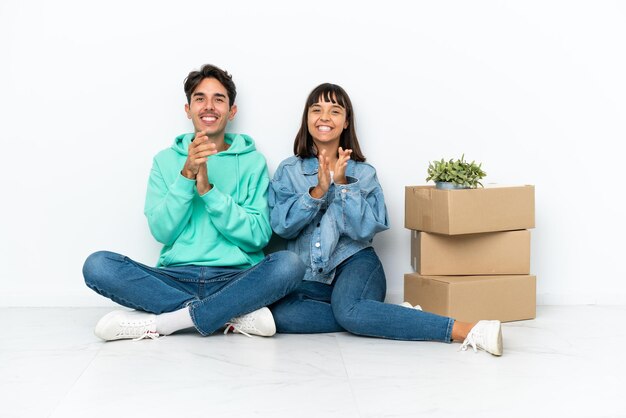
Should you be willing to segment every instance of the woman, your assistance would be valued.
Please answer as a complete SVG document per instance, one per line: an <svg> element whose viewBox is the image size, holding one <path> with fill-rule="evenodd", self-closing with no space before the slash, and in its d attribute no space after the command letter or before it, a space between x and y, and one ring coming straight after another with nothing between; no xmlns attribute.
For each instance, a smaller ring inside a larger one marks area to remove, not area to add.
<svg viewBox="0 0 626 418"><path fill-rule="evenodd" d="M271 224L274 231L287 240L288 249L297 253L307 267L303 282L296 291L271 306L278 332L289 333L316 333L346 331L360 335L401 340L464 341L462 349L470 345L500 356L502 352L500 321L481 321L476 324L466 323L408 307L384 303L387 283L381 263L372 246L372 240L375 234L388 228L387 213L382 190L373 167L367 163L359 145L355 129L353 107L347 94L339 85L320 84L310 94L305 104L301 126L294 143L294 156L283 161L277 170L270 187Z"/></svg>

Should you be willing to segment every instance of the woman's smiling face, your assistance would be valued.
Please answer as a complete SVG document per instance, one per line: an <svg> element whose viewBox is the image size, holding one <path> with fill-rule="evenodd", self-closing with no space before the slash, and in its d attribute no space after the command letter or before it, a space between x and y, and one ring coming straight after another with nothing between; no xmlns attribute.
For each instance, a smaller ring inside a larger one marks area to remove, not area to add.
<svg viewBox="0 0 626 418"><path fill-rule="evenodd" d="M346 118L346 109L337 103L328 102L323 100L323 97L320 97L317 103L312 104L308 110L308 129L315 143L321 143L328 144L336 141L338 143L342 132L348 125Z"/></svg>

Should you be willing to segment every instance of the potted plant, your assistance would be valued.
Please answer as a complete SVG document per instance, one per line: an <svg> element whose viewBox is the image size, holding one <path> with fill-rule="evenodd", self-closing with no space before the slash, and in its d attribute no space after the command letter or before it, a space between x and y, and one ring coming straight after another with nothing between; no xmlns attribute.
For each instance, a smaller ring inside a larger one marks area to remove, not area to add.
<svg viewBox="0 0 626 418"><path fill-rule="evenodd" d="M427 181L434 180L437 189L461 189L476 188L479 184L482 188L484 186L479 181L487 175L481 168L482 163L477 165L474 161L470 163L464 160L464 153L461 158L462 159L445 161L442 159L438 161L429 162Z"/></svg>

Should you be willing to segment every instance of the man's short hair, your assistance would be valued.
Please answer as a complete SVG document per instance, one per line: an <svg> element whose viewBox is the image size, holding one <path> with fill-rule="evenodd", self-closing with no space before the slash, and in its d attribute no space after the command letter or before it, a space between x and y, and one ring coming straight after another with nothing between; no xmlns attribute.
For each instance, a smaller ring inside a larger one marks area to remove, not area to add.
<svg viewBox="0 0 626 418"><path fill-rule="evenodd" d="M184 82L184 88L188 103L190 104L192 94L199 84L206 78L214 78L220 82L224 86L227 91L229 99L229 107L232 107L235 101L236 93L236 87L232 79L232 76L227 72L211 64L204 64L199 71L191 71Z"/></svg>

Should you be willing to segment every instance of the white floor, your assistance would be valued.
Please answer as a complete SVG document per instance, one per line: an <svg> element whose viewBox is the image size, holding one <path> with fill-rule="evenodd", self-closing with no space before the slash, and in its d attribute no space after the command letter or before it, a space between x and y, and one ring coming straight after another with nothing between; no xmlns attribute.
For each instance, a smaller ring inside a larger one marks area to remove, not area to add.
<svg viewBox="0 0 626 418"><path fill-rule="evenodd" d="M358 337L342 333L317 335L277 335L272 338L248 338L242 335L216 335L204 338L194 333L169 336L159 340L100 342L91 332L98 318L110 309L95 308L35 309L0 308L0 417L399 417L404 416L479 417L603 417L626 416L625 307L580 306L576 307L539 307L537 320L504 324L505 354L499 358L484 353L458 352L459 344L401 342Z"/></svg>

